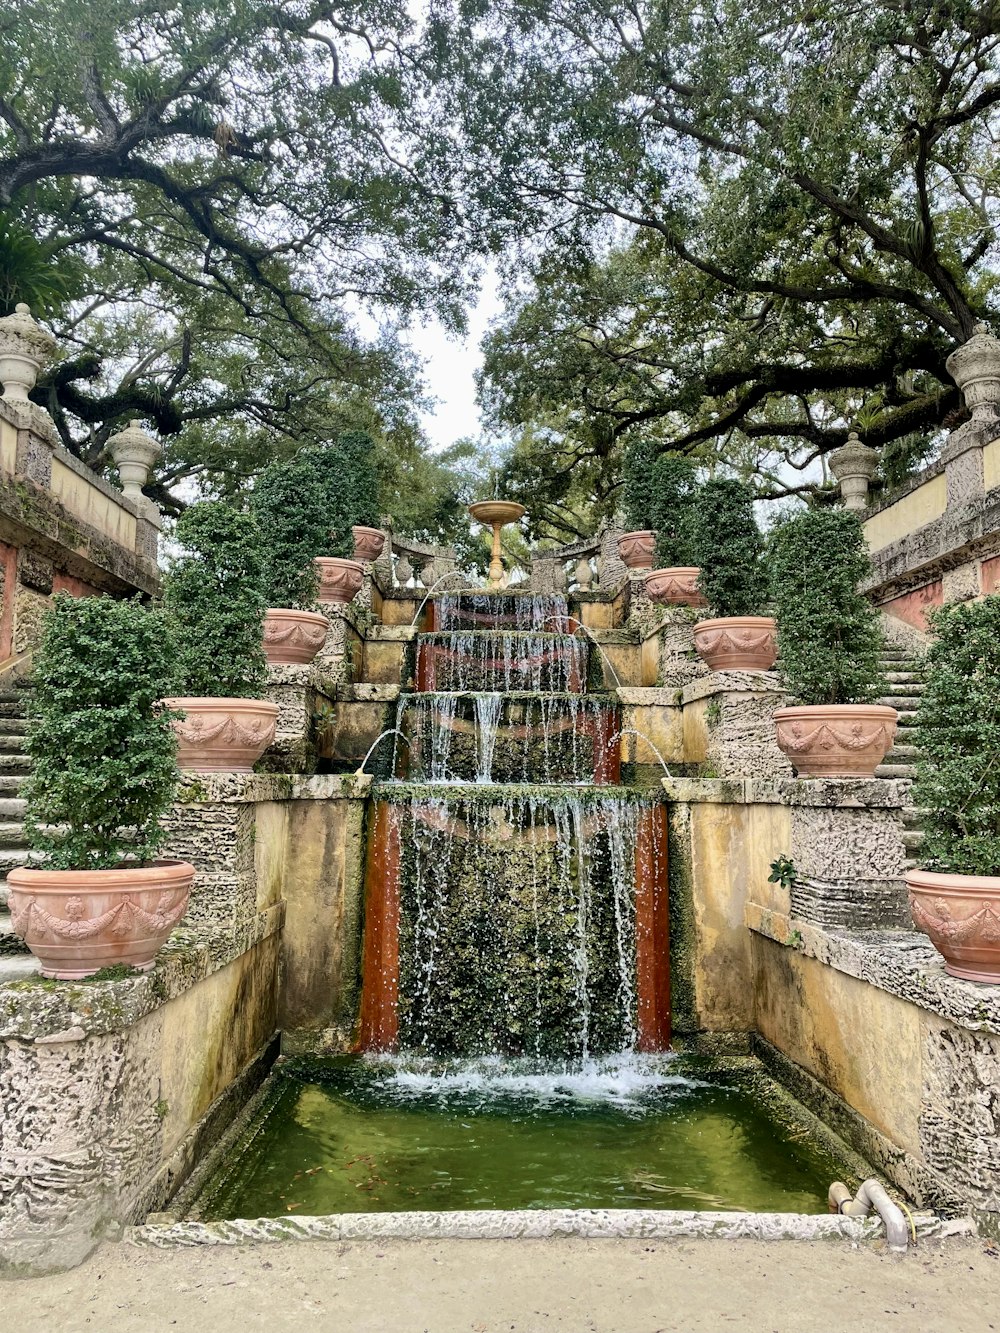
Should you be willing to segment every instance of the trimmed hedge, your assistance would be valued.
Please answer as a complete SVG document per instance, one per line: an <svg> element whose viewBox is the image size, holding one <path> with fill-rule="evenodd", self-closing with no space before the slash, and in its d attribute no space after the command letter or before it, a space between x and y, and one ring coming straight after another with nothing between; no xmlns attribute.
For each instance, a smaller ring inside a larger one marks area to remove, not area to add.
<svg viewBox="0 0 1000 1333"><path fill-rule="evenodd" d="M763 561L764 542L754 515L754 492L745 483L728 477L708 480L699 490L693 512L693 562L700 569L699 586L715 615L725 617L761 615L768 600L768 582Z"/></svg>

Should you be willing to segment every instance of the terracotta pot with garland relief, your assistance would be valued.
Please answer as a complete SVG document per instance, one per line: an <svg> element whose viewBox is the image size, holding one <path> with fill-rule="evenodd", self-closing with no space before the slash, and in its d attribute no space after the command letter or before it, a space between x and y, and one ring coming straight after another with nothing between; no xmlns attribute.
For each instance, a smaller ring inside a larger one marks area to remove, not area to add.
<svg viewBox="0 0 1000 1333"><path fill-rule="evenodd" d="M888 706L872 704L825 704L793 706L779 709L774 713L778 746L790 760L799 776L841 778L872 777L894 740L898 718L897 710Z"/></svg>
<svg viewBox="0 0 1000 1333"><path fill-rule="evenodd" d="M163 701L168 708L185 714L184 720L175 720L172 725L178 740L177 763L183 771L248 773L274 740L278 711L276 704L260 699L213 697L175 697Z"/></svg>
<svg viewBox="0 0 1000 1333"><path fill-rule="evenodd" d="M772 617L743 616L710 619L696 623L694 630L694 644L699 655L713 671L734 670L765 672L772 668L777 656L776 623Z"/></svg>
<svg viewBox="0 0 1000 1333"><path fill-rule="evenodd" d="M636 530L621 534L617 539L617 545L620 558L628 569L647 570L652 569L656 540L655 530Z"/></svg>
<svg viewBox="0 0 1000 1333"><path fill-rule="evenodd" d="M652 602L659 604L682 605L699 608L709 605L699 589L700 570L696 567L668 567L649 571L644 580L646 592Z"/></svg>
<svg viewBox="0 0 1000 1333"><path fill-rule="evenodd" d="M186 912L195 871L190 863L166 859L146 866L138 865L96 870L55 870L21 867L10 870L8 904L14 931L21 936L40 963L43 977L67 980L83 979L108 966L125 965L144 971L152 968L157 953Z"/></svg>
<svg viewBox="0 0 1000 1333"><path fill-rule="evenodd" d="M917 928L927 934L935 948L943 956L945 969L951 976L981 983L1000 984L1000 877L945 873L914 869L905 875L912 919Z"/></svg>
<svg viewBox="0 0 1000 1333"><path fill-rule="evenodd" d="M319 586L317 598L320 604L346 604L352 601L364 584L364 567L358 560L335 557L317 557L315 563L319 578Z"/></svg>
<svg viewBox="0 0 1000 1333"><path fill-rule="evenodd" d="M354 525L351 530L354 541L354 548L353 559L358 562L372 562L378 559L383 550L385 542L385 535L382 530L363 525Z"/></svg>
<svg viewBox="0 0 1000 1333"><path fill-rule="evenodd" d="M266 659L271 665L306 664L313 661L323 645L330 627L330 621L320 613L287 608L271 608L266 611L263 629L263 646Z"/></svg>

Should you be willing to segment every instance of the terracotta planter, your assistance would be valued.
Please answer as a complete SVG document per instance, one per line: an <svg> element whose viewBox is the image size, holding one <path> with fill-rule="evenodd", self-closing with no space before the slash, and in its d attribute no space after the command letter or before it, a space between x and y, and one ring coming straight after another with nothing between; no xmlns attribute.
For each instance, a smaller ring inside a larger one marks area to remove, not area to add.
<svg viewBox="0 0 1000 1333"><path fill-rule="evenodd" d="M1000 878L914 870L905 874L911 913L915 925L929 936L932 943L945 960L945 970L954 977L1000 985Z"/></svg>
<svg viewBox="0 0 1000 1333"><path fill-rule="evenodd" d="M104 967L125 964L144 971L151 969L156 955L187 909L195 867L183 861L161 861L148 866L125 866L114 869L73 871L17 868L8 873L10 922L41 964L42 976L70 980L89 976Z"/></svg>
<svg viewBox="0 0 1000 1333"><path fill-rule="evenodd" d="M656 536L653 530L642 530L621 534L616 541L620 557L628 569L650 570L653 564Z"/></svg>
<svg viewBox="0 0 1000 1333"><path fill-rule="evenodd" d="M670 567L654 570L645 575L645 588L647 594L653 602L660 604L684 605L694 607L704 607L708 604L698 588L699 569L695 567Z"/></svg>
<svg viewBox="0 0 1000 1333"><path fill-rule="evenodd" d="M789 758L800 776L848 777L871 777L891 746L895 735L898 715L895 709L881 705L846 704L785 707L774 712L778 746Z"/></svg>
<svg viewBox="0 0 1000 1333"><path fill-rule="evenodd" d="M185 719L172 724L178 739L178 765L182 770L199 772L206 771L251 772L254 764L274 740L278 708L276 704L259 699L199 697L179 697L163 700L168 707L186 713Z"/></svg>
<svg viewBox="0 0 1000 1333"><path fill-rule="evenodd" d="M324 644L330 623L326 617L314 612L280 608L267 610L264 621L263 634L263 643L266 659L271 664L305 664L311 662Z"/></svg>
<svg viewBox="0 0 1000 1333"><path fill-rule="evenodd" d="M385 541L385 533L379 529L361 525L356 525L351 528L354 541L354 560L360 562L371 562L375 560L381 555Z"/></svg>
<svg viewBox="0 0 1000 1333"><path fill-rule="evenodd" d="M697 652L713 671L728 670L769 671L777 658L776 626L774 618L748 616L710 619L696 623L694 630L694 642Z"/></svg>
<svg viewBox="0 0 1000 1333"><path fill-rule="evenodd" d="M364 568L358 561L343 558L319 557L315 561L319 577L318 601L322 603L345 604L350 602L361 588L364 580Z"/></svg>

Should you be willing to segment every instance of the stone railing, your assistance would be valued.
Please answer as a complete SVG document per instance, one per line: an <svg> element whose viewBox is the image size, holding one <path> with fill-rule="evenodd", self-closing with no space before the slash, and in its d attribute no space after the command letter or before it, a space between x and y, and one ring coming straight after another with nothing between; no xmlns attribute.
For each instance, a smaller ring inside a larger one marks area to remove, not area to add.
<svg viewBox="0 0 1000 1333"><path fill-rule="evenodd" d="M604 524L595 536L547 552L533 552L531 563L531 589L540 592L584 594L596 591L612 591L626 579L628 573L618 554L617 545L618 531Z"/></svg>
<svg viewBox="0 0 1000 1333"><path fill-rule="evenodd" d="M456 553L452 547L440 547L398 537L390 532L387 545L391 553L391 573L394 587L427 590L458 569Z"/></svg>

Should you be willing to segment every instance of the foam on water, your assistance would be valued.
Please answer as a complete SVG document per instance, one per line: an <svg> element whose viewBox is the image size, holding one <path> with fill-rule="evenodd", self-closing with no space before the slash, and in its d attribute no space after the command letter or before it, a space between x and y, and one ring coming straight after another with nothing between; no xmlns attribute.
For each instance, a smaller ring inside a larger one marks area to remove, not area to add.
<svg viewBox="0 0 1000 1333"><path fill-rule="evenodd" d="M701 1080L670 1071L676 1056L624 1053L563 1064L491 1057L446 1062L415 1056L365 1056L364 1066L378 1074L378 1091L393 1100L448 1103L458 1101L491 1110L497 1100L539 1107L580 1105L594 1107L602 1104L637 1114L662 1109L664 1100L681 1097L706 1084Z"/></svg>

